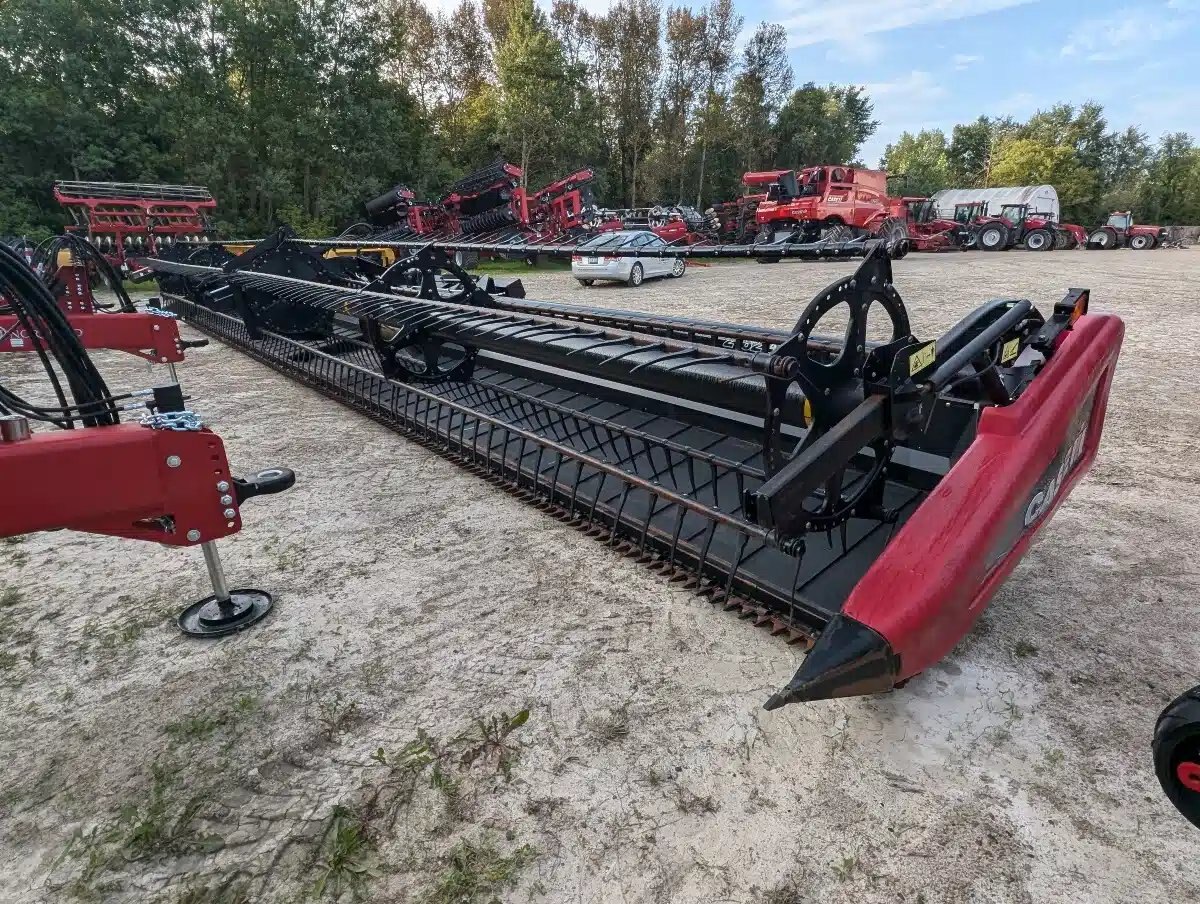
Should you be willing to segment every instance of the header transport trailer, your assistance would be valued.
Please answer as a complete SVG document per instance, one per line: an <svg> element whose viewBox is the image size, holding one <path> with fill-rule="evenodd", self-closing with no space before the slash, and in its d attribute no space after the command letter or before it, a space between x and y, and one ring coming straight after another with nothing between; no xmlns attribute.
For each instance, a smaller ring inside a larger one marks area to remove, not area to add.
<svg viewBox="0 0 1200 904"><path fill-rule="evenodd" d="M796 675L765 706L889 691L939 661L959 642L1096 455L1124 327L1118 317L1089 313L1089 292L1076 288L1043 312L1028 299L986 301L940 337L919 338L893 279L888 247L881 241L776 245L774 254L805 259L867 255L857 271L836 279L802 309L792 331L494 296L452 261L456 244L394 245L397 262L386 270L322 256L331 242L299 241L283 231L246 251L203 266L164 259L147 260L170 309L201 330L403 434L782 638L811 649ZM652 251L658 257L756 255L756 245ZM869 337L867 313L882 316L888 330ZM614 249L613 255L643 256L637 249ZM835 318L842 332L821 332Z"/></svg>

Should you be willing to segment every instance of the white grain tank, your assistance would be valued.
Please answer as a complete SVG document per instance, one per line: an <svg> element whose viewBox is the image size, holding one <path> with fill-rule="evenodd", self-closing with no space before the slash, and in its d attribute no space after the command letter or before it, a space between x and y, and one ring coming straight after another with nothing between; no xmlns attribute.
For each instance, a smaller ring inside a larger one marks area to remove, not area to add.
<svg viewBox="0 0 1200 904"><path fill-rule="evenodd" d="M1050 214L1057 220L1060 214L1059 198L1054 187L1050 185L1005 187L974 189L945 189L932 195L939 217L954 218L955 205L981 201L986 202L988 214L995 216L999 215L1003 204L1028 204L1031 212Z"/></svg>

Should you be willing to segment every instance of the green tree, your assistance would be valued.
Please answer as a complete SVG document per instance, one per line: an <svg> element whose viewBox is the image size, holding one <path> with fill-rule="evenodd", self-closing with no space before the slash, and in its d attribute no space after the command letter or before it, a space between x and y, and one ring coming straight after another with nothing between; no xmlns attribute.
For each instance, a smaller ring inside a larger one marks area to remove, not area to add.
<svg viewBox="0 0 1200 904"><path fill-rule="evenodd" d="M656 108L661 58L659 44L661 10L657 0L619 0L597 26L604 43L602 74L603 93L606 103L609 138L612 144L612 169L609 183L623 202L637 207L640 190L646 181L643 165L655 139L653 116Z"/></svg>
<svg viewBox="0 0 1200 904"><path fill-rule="evenodd" d="M702 13L698 14L686 7L674 7L667 10L665 20L665 39L666 55L657 116L659 140L648 161L649 168L657 175L655 181L660 197L681 202L685 196L688 177L688 149L694 130L694 109L704 85L703 49L706 20Z"/></svg>
<svg viewBox="0 0 1200 904"><path fill-rule="evenodd" d="M948 146L946 136L940 129L923 130L915 135L905 132L897 139L896 143L888 145L883 156L882 165L891 175L901 177L899 184L904 193L910 195L928 196L950 185L950 178L947 152Z"/></svg>
<svg viewBox="0 0 1200 904"><path fill-rule="evenodd" d="M696 126L700 147L697 181L697 194L696 207L702 209L705 195L705 179L710 145L724 137L729 138L727 99L727 86L733 63L733 50L744 19L736 14L731 0L711 0L704 12L704 29L701 40L700 53L704 87Z"/></svg>
<svg viewBox="0 0 1200 904"><path fill-rule="evenodd" d="M981 116L971 123L957 125L953 128L947 154L950 181L953 185L964 187L978 187L987 184L994 157L1002 143L1017 132L1019 124L1010 117L997 119Z"/></svg>
<svg viewBox="0 0 1200 904"><path fill-rule="evenodd" d="M1023 138L1003 142L991 167L988 186L1011 186L1049 184L1057 188L1063 221L1076 222L1086 218L1085 213L1092 201L1096 174L1082 165L1077 158L1074 148L1066 144L1052 145L1033 139Z"/></svg>
<svg viewBox="0 0 1200 904"><path fill-rule="evenodd" d="M772 130L772 125L793 84L793 73L787 58L787 35L782 25L761 23L744 48L742 70L733 81L732 115L740 136L743 149L742 166L750 171L769 165L774 158L776 137Z"/></svg>
<svg viewBox="0 0 1200 904"><path fill-rule="evenodd" d="M777 166L794 168L823 163L848 163L855 159L862 144L876 131L878 123L870 117L874 107L862 89L854 86L837 86L819 87L810 81L791 94L780 111L775 126L778 149L775 160Z"/></svg>
<svg viewBox="0 0 1200 904"><path fill-rule="evenodd" d="M1152 155L1140 200L1139 220L1168 225L1200 223L1200 153L1187 133L1178 132L1163 135Z"/></svg>
<svg viewBox="0 0 1200 904"><path fill-rule="evenodd" d="M517 161L524 173L525 186L547 180L562 165L577 161L579 154L590 146L587 141L586 105L581 101L584 90L582 67L567 64L561 44L550 31L545 15L529 0L515 0L503 43L498 54L499 124L505 147Z"/></svg>

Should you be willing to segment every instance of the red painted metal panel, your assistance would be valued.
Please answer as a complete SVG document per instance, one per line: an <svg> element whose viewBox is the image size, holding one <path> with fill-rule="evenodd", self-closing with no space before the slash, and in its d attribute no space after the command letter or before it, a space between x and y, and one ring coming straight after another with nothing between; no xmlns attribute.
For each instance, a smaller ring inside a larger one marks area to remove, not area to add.
<svg viewBox="0 0 1200 904"><path fill-rule="evenodd" d="M186 547L233 534L242 527L236 499L230 488L219 489L219 482L233 483L221 438L207 429L196 431L153 430L135 424L38 433L28 440L0 444L0 475L5 499L0 507L0 537L45 530L70 529ZM224 516L227 509L235 511L232 517Z"/></svg>
<svg viewBox="0 0 1200 904"><path fill-rule="evenodd" d="M1102 430L1108 394L1124 331L1120 318L1086 314L1062 337L1055 353L1021 398L1008 407L988 409L982 414L976 439L860 580L842 611L886 638L901 660L900 679L912 676L941 659L965 636L1000 584L1015 567L1040 528L1094 461Z"/></svg>
<svg viewBox="0 0 1200 904"><path fill-rule="evenodd" d="M70 313L67 318L86 349L106 349L126 352L156 363L178 362L185 360L177 323L174 319L146 313L116 313L86 314ZM20 326L15 315L0 315L0 352L30 352L35 350L29 331Z"/></svg>

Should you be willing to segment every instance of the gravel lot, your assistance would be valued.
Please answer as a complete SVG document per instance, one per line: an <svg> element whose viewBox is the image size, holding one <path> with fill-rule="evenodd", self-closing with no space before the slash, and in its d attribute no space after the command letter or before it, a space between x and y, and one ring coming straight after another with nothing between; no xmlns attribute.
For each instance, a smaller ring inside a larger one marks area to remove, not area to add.
<svg viewBox="0 0 1200 904"><path fill-rule="evenodd" d="M221 544L230 581L275 592L276 612L250 632L209 643L180 637L173 614L207 591L200 552L76 534L39 534L0 543L0 900L9 901L293 902L302 900L592 902L1179 902L1200 899L1195 832L1170 808L1153 775L1148 744L1158 710L1197 680L1200 424L1191 377L1200 336L1200 250L914 255L895 266L918 335L933 336L988 297L1029 297L1048 310L1069 285L1091 287L1095 309L1120 313L1128 329L1100 458L966 640L945 662L891 696L760 710L766 695L791 677L800 654L413 444L219 345L192 352L178 372L196 407L223 436L236 471L286 464L300 475L294 490L247 505L243 532ZM682 281L583 289L564 272L527 277L530 296L789 327L812 294L853 267L852 263L694 266ZM95 356L114 388L148 384L145 366L107 353ZM33 359L0 359L0 379L19 389L40 385Z"/></svg>

